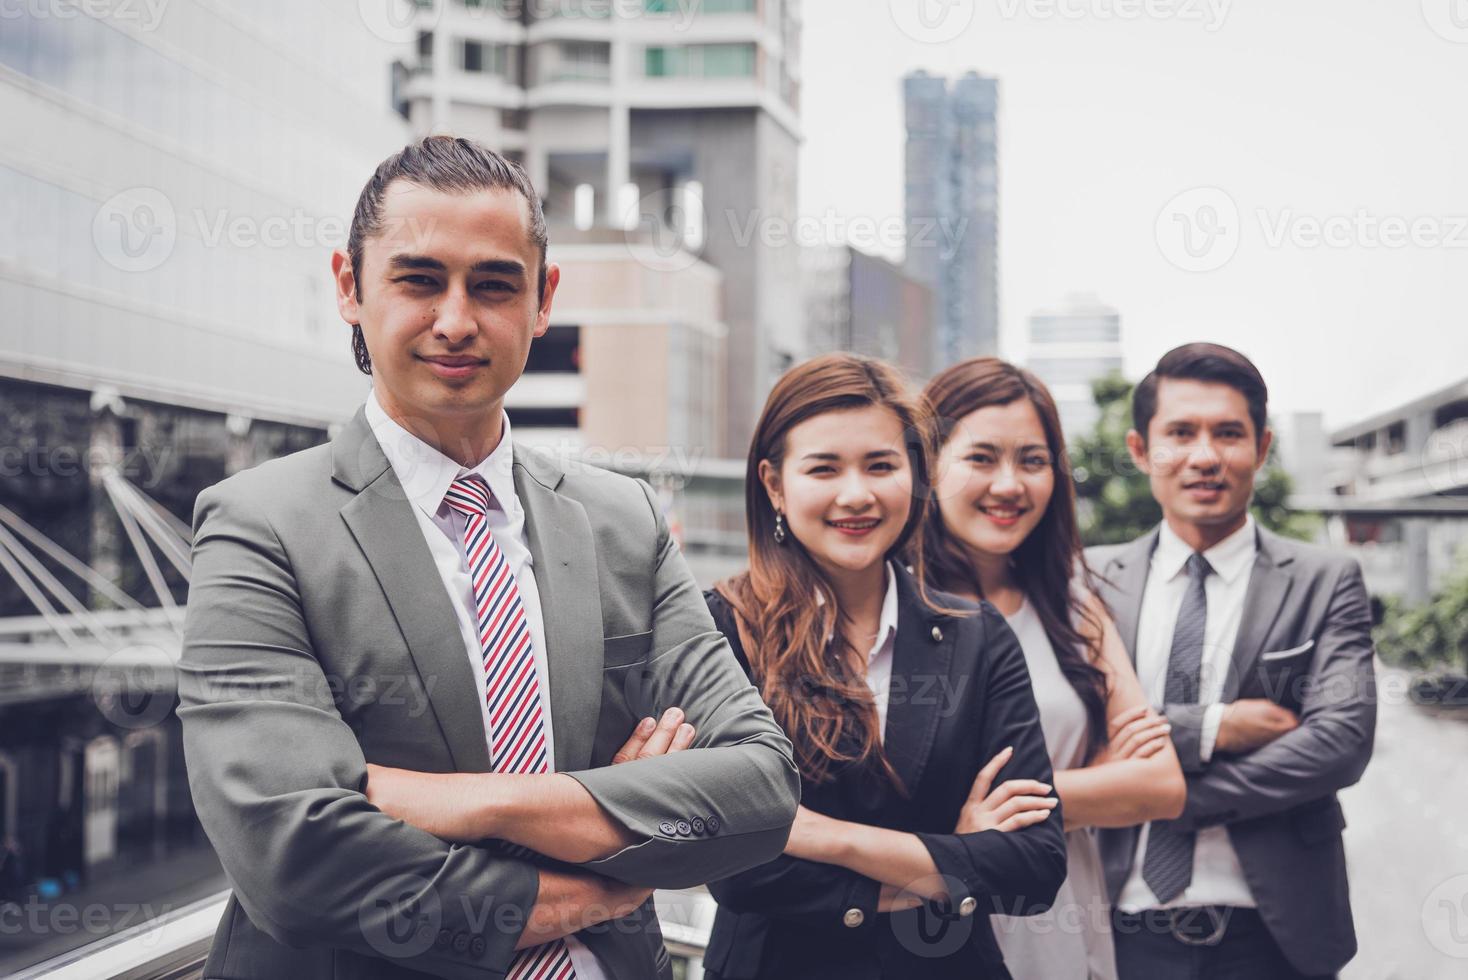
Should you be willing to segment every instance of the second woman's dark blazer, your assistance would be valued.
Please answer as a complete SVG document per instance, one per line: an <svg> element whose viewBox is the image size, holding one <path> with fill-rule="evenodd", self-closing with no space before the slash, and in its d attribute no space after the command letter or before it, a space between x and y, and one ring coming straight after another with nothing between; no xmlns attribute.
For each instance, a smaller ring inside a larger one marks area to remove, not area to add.
<svg viewBox="0 0 1468 980"><path fill-rule="evenodd" d="M704 962L711 980L914 980L1008 978L987 917L989 913L1032 914L1048 908L1067 873L1061 807L1039 824L1017 832L951 833L978 769L1004 747L1013 745L1015 754L996 779L1023 778L1054 781L1023 654L1016 638L997 609L934 592L941 606L974 611L962 618L936 613L919 599L914 576L897 565L899 610L885 739L887 756L912 793L907 799L866 769L850 766L822 786L802 779L803 806L845 820L917 833L948 882L952 902L890 914L876 912L881 884L840 866L784 857L708 886L719 905ZM751 671L730 607L720 595L705 593L712 614L747 672Z"/></svg>

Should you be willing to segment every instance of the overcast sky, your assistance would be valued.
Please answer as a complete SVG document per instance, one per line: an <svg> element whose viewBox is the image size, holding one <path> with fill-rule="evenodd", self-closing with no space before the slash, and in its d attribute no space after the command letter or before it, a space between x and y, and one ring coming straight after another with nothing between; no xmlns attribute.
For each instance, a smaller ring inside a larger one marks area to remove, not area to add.
<svg viewBox="0 0 1468 980"><path fill-rule="evenodd" d="M1139 377L1164 350L1191 339L1231 343L1254 358L1270 383L1274 411L1322 410L1333 428L1468 376L1468 0L804 0L801 211L807 217L880 220L902 214L903 127L899 79L917 67L953 76L972 69L1000 78L1001 338L1004 356L1023 358L1027 316L1076 292L1093 293L1122 312L1127 372Z"/></svg>

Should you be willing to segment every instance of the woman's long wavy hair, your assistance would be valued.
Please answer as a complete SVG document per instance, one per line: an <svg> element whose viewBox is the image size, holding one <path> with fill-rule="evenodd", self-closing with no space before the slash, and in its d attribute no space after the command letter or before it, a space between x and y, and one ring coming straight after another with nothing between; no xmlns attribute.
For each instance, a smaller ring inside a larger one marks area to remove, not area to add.
<svg viewBox="0 0 1468 980"><path fill-rule="evenodd" d="M778 472L784 462L789 431L805 420L829 412L879 406L890 410L900 421L913 480L912 504L908 519L886 557L898 561L904 552L921 554L920 527L927 512L930 463L927 448L927 417L896 369L878 360L838 352L811 360L789 370L772 389L755 430L747 460L746 497L749 569L716 585L734 611L747 656L765 700L794 745L798 767L806 780L818 784L834 779L835 770L852 764L877 772L905 794L903 783L883 751L875 704L864 677L852 668L851 650L839 626L845 616L826 577L801 543L789 532L783 544L775 542L776 515L760 476L760 461L767 460ZM915 564L920 594L927 598L921 562Z"/></svg>
<svg viewBox="0 0 1468 980"><path fill-rule="evenodd" d="M1011 556L1016 583L1037 614L1054 650L1062 672L1085 706L1088 722L1087 760L1107 742L1107 678L1097 664L1101 655L1102 625L1100 615L1073 585L1078 576L1084 591L1096 596L1094 577L1085 560L1077 523L1074 485L1058 411L1047 386L1029 371L991 356L965 360L936 375L923 390L933 416L931 452L935 461L961 419L980 408L1009 404L1023 397L1034 407L1044 429L1054 475L1054 489L1044 516ZM963 594L982 593L978 572L963 544L946 526L936 496L930 500L931 518L924 527L922 556L928 579L938 588Z"/></svg>

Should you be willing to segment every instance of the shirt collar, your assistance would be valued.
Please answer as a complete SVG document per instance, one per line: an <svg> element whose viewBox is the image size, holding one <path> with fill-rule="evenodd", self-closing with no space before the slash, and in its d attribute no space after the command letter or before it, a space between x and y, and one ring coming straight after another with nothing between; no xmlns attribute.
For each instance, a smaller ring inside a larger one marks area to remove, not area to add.
<svg viewBox="0 0 1468 980"><path fill-rule="evenodd" d="M1231 583L1253 564L1257 550L1257 532L1253 515L1247 515L1244 525L1215 545L1203 552L1204 558L1223 581ZM1181 574L1192 550L1170 527L1165 520L1161 524L1158 542L1152 558L1152 570L1165 581L1169 581Z"/></svg>
<svg viewBox="0 0 1468 980"><path fill-rule="evenodd" d="M867 652L868 662L884 647L889 636L896 634L898 613L898 592L896 574L891 562L886 562L885 567L886 586L881 611L879 615L879 627L871 649ZM824 595L818 590L815 595L815 601L818 606L824 605L825 601ZM830 644L834 639L834 632L827 636L826 642Z"/></svg>
<svg viewBox="0 0 1468 980"><path fill-rule="evenodd" d="M514 488L511 422L502 410L502 437L494 450L474 468L465 468L407 430L386 413L377 398L375 388L370 390L364 408L367 421L410 500L430 518L437 517L449 487L461 475L477 474L485 480L496 504L510 517L519 517L520 511Z"/></svg>

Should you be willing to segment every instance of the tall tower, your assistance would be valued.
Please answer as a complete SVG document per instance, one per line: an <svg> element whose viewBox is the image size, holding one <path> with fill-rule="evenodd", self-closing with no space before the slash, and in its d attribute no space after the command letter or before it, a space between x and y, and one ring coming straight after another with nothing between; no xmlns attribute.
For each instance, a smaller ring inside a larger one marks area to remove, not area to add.
<svg viewBox="0 0 1468 980"><path fill-rule="evenodd" d="M918 70L904 78L905 121L907 130L905 192L908 233L906 268L909 275L929 286L933 293L933 371L972 356L998 353L998 259L997 80L970 71L950 86L945 79Z"/></svg>

